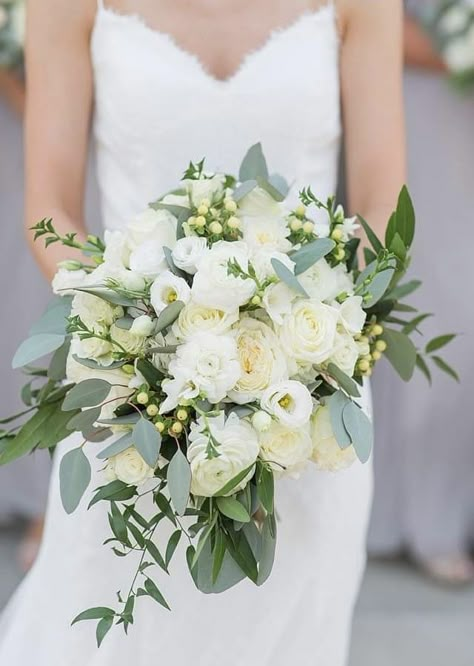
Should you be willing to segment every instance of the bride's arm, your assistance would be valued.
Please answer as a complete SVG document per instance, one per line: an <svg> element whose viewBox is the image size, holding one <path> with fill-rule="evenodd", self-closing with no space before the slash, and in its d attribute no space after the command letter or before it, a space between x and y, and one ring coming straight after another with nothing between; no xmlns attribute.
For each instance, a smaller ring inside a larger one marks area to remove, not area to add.
<svg viewBox="0 0 474 666"><path fill-rule="evenodd" d="M403 92L403 8L401 0L341 0L342 45L341 56L342 97L345 136L348 197L351 211L359 213L367 219L381 237L389 217L396 204L397 196L406 179Z"/></svg>
<svg viewBox="0 0 474 666"><path fill-rule="evenodd" d="M26 229L43 218L51 216L59 233L76 232L81 239L85 234L83 215L83 195L92 99L92 77L89 50L89 41L95 3L91 0L30 0L28 4L28 22L26 56L27 78L26 131ZM55 244L45 251L43 242L32 243L32 232L26 231L35 256L44 274L50 279L54 275L57 261L75 255L70 250Z"/></svg>

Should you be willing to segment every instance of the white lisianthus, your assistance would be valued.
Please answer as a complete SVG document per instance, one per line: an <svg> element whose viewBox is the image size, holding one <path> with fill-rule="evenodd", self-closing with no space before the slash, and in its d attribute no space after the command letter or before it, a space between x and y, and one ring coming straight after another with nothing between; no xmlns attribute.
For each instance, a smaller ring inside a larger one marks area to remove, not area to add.
<svg viewBox="0 0 474 666"><path fill-rule="evenodd" d="M227 312L231 312L248 302L256 292L256 285L253 279L232 275L229 271L229 262L237 262L241 269L246 273L249 265L249 253L247 245L241 241L232 242L224 241L219 241L212 246L208 253L203 256L198 265L198 270L194 278L192 289L193 300L207 307L219 309Z"/></svg>
<svg viewBox="0 0 474 666"><path fill-rule="evenodd" d="M238 308L230 312L205 307L191 300L186 305L181 311L178 318L172 326L172 330L177 339L182 340L186 340L198 333L207 331L216 334L227 333L238 320L239 316Z"/></svg>
<svg viewBox="0 0 474 666"><path fill-rule="evenodd" d="M321 301L332 301L340 293L339 288L339 273L333 268L331 268L326 259L322 258L298 277L299 281L311 298Z"/></svg>
<svg viewBox="0 0 474 666"><path fill-rule="evenodd" d="M261 400L261 408L272 415L281 424L290 428L298 428L307 424L311 416L313 409L313 403L311 395L307 387L298 381L290 380L286 380L271 386L263 393Z"/></svg>
<svg viewBox="0 0 474 666"><path fill-rule="evenodd" d="M197 270L197 265L201 259L208 251L207 240L204 238L197 236L189 236L189 237L178 239L172 253L174 264L180 269L190 274L195 274Z"/></svg>
<svg viewBox="0 0 474 666"><path fill-rule="evenodd" d="M129 263L131 270L135 273L150 279L156 278L160 273L168 268L163 248L163 244L157 240L151 239L144 242L131 252Z"/></svg>
<svg viewBox="0 0 474 666"><path fill-rule="evenodd" d="M60 268L55 275L52 282L52 288L54 293L60 296L67 296L77 294L74 290L78 287L84 286L88 274L83 269L75 270L68 270L64 268Z"/></svg>
<svg viewBox="0 0 474 666"><path fill-rule="evenodd" d="M352 336L347 333L337 333L336 335L334 352L329 360L337 366L341 370L350 377L354 375L355 366L359 357L359 348Z"/></svg>
<svg viewBox="0 0 474 666"><path fill-rule="evenodd" d="M187 179L182 181L182 185L185 187L194 206L199 206L203 200L207 199L212 203L217 198L223 196L224 192L225 177L221 174L216 174L209 178L202 178L198 180Z"/></svg>
<svg viewBox="0 0 474 666"><path fill-rule="evenodd" d="M191 426L187 456L190 463L192 475L191 492L195 495L205 497L212 497L237 475L251 466L248 475L235 487L227 494L232 495L245 487L254 474L254 465L259 453L259 447L257 434L250 424L239 419L236 414L230 414L226 421L223 413L216 417L208 419L209 426L213 441L210 441L209 433L202 419Z"/></svg>
<svg viewBox="0 0 474 666"><path fill-rule="evenodd" d="M130 250L135 250L145 242L153 240L161 247L166 246L172 250L176 242L177 224L177 219L169 211L162 209L155 210L150 207L139 215L127 226L126 231L127 240Z"/></svg>
<svg viewBox="0 0 474 666"><path fill-rule="evenodd" d="M141 315L135 318L130 329L130 333L134 334L138 336L147 337L151 335L154 329L154 323L150 316L146 315Z"/></svg>
<svg viewBox="0 0 474 666"><path fill-rule="evenodd" d="M283 317L290 314L292 309L292 305L296 298L295 292L282 282L269 285L265 290L262 300L262 303L267 313L275 324L280 325L283 323Z"/></svg>
<svg viewBox="0 0 474 666"><path fill-rule="evenodd" d="M119 480L129 485L141 485L149 479L153 477L154 471L143 459L135 447L132 446L120 453L110 458L105 471L106 475L108 481Z"/></svg>
<svg viewBox="0 0 474 666"><path fill-rule="evenodd" d="M272 260L276 259L290 270L294 274L295 264L288 255L282 252L264 249L259 249L251 253L251 263L254 269L258 279L262 282L267 279L275 277L276 273L272 264Z"/></svg>
<svg viewBox="0 0 474 666"><path fill-rule="evenodd" d="M120 351L124 350L131 355L140 355L144 350L146 342L146 338L144 336L134 333L132 329L128 330L120 327L115 324L113 324L110 329L110 334L115 347L114 351Z"/></svg>
<svg viewBox="0 0 474 666"><path fill-rule="evenodd" d="M474 23L466 33L449 41L445 48L443 53L444 59L449 69L455 73L462 73L474 68Z"/></svg>
<svg viewBox="0 0 474 666"><path fill-rule="evenodd" d="M265 461L269 462L276 476L281 476L285 475L297 477L305 467L312 454L312 445L309 426L298 428L290 428L274 421L267 430L261 432L259 436L260 448L260 457Z"/></svg>
<svg viewBox="0 0 474 666"><path fill-rule="evenodd" d="M339 312L334 308L315 300L299 300L293 305L291 314L284 317L283 324L280 330L280 342L285 352L299 363L304 363L320 364L326 361L333 353Z"/></svg>
<svg viewBox="0 0 474 666"><path fill-rule="evenodd" d="M287 376L287 366L285 356L281 348L277 337L270 327L263 322L246 316L237 325L234 332L240 364L240 376L232 391L228 392L230 399L239 404L255 401L271 385Z"/></svg>
<svg viewBox="0 0 474 666"><path fill-rule="evenodd" d="M150 298L151 304L158 315L161 312L172 303L178 301L186 303L190 300L191 294L191 289L185 280L177 276L170 271L166 271L156 278L151 287L150 292Z"/></svg>
<svg viewBox="0 0 474 666"><path fill-rule="evenodd" d="M351 445L345 449L341 449L335 437L331 423L329 410L328 406L319 405L312 418L311 432L313 452L312 453L312 459L319 469L323 471L338 471L346 468L352 465L356 459L356 454L353 446Z"/></svg>
<svg viewBox="0 0 474 666"><path fill-rule="evenodd" d="M366 319L366 312L362 309L363 299L359 296L351 296L344 301L339 307L339 313L340 321L345 330L350 334L353 335L359 334L363 329Z"/></svg>
<svg viewBox="0 0 474 666"><path fill-rule="evenodd" d="M226 335L219 336L209 333L199 333L178 348L175 356L169 364L169 373L175 378L168 381L163 382L162 388L168 397L161 405L160 412L165 413L173 409L182 401L196 398L200 396L207 399L212 403L218 403L226 397L227 392L233 388L240 376L240 364L238 358L236 341L231 337Z"/></svg>

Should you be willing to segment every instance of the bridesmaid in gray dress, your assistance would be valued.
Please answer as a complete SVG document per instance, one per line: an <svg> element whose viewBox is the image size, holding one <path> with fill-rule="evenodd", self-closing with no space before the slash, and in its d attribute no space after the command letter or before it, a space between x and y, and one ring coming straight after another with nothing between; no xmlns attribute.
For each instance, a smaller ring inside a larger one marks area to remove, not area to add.
<svg viewBox="0 0 474 666"><path fill-rule="evenodd" d="M414 1L408 8L414 12L406 21L406 103L409 150L409 182L417 211L418 233L412 273L425 281L424 287L412 299L414 304L437 314L435 327L428 321L423 328L427 333L458 332L462 334L447 350L446 357L459 371L462 384L457 384L440 373L435 373L433 387L428 391L421 376L408 386L397 380L382 366L375 378L375 412L378 416L377 433L375 501L370 539L371 553L388 555L405 550L433 576L452 582L467 582L474 579L474 566L468 554L474 542L474 411L472 405L474 390L474 326L472 244L474 225L474 95L462 96L449 87L442 66L414 15L426 3Z"/></svg>

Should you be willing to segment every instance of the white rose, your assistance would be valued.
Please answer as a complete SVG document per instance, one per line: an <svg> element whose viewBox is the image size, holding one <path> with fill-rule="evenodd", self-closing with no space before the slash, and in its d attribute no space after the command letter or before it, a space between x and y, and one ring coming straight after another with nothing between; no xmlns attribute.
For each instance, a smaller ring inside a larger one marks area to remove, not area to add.
<svg viewBox="0 0 474 666"><path fill-rule="evenodd" d="M161 312L172 303L178 301L186 303L190 300L191 290L189 286L185 280L177 276L170 271L166 271L156 278L151 287L150 292L150 298L151 304L157 314Z"/></svg>
<svg viewBox="0 0 474 666"><path fill-rule="evenodd" d="M356 453L352 445L342 450L336 440L332 427L330 418L329 407L320 405L316 410L312 418L312 425L311 430L313 451L312 454L312 459L319 469L323 471L337 471L351 466L356 459Z"/></svg>
<svg viewBox="0 0 474 666"><path fill-rule="evenodd" d="M230 312L205 307L191 300L181 311L177 320L173 325L172 330L177 339L182 340L186 340L197 333L207 331L217 335L227 332L238 321L239 315L238 308Z"/></svg>
<svg viewBox="0 0 474 666"><path fill-rule="evenodd" d="M366 319L366 313L362 307L363 299L359 296L351 296L344 301L339 307L339 311L340 321L345 330L350 334L353 335L359 334L363 329Z"/></svg>
<svg viewBox="0 0 474 666"><path fill-rule="evenodd" d="M128 244L131 250L134 250L147 241L154 240L160 247L167 246L172 250L176 242L177 224L177 219L169 211L162 209L155 210L150 207L138 216L126 227L126 233Z"/></svg>
<svg viewBox="0 0 474 666"><path fill-rule="evenodd" d="M264 280L277 276L272 264L272 260L276 259L285 266L294 274L295 264L287 254L273 250L263 249L259 249L251 254L251 263L259 280L263 282Z"/></svg>
<svg viewBox="0 0 474 666"><path fill-rule="evenodd" d="M209 333L199 333L178 348L175 356L169 365L169 373L175 378L163 383L162 388L168 397L161 405L160 412L165 413L175 408L181 401L193 399L199 396L206 398L212 403L218 403L226 397L227 392L233 388L240 375L240 367L235 340L227 336L219 336Z"/></svg>
<svg viewBox="0 0 474 666"><path fill-rule="evenodd" d="M339 274L335 269L331 268L326 259L322 258L298 277L299 281L311 298L321 301L332 301L340 293L339 288Z"/></svg>
<svg viewBox="0 0 474 666"><path fill-rule="evenodd" d="M277 337L270 327L261 321L247 317L240 321L234 332L237 346L241 372L240 376L232 391L229 392L229 397L239 404L255 401L271 385L287 376L287 366L284 354Z"/></svg>
<svg viewBox="0 0 474 666"><path fill-rule="evenodd" d="M115 351L120 351L124 350L131 355L140 355L144 350L146 342L146 338L133 332L131 329L129 330L122 328L114 324L110 329L110 334L112 339L115 344Z"/></svg>
<svg viewBox="0 0 474 666"><path fill-rule="evenodd" d="M132 446L124 451L109 459L106 471L108 481L117 479L129 485L140 485L154 476L154 470L143 459L134 446Z"/></svg>
<svg viewBox="0 0 474 666"><path fill-rule="evenodd" d="M93 295L83 292L78 292L74 297L72 303L71 315L80 317L83 322L90 328L95 328L98 326L109 326L114 322L116 315L116 308L104 300Z"/></svg>
<svg viewBox="0 0 474 666"><path fill-rule="evenodd" d="M261 408L276 418L281 424L290 428L297 428L305 425L309 422L313 409L313 403L311 395L308 389L302 383L292 380L287 380L269 387L263 394L261 400Z"/></svg>
<svg viewBox="0 0 474 666"><path fill-rule="evenodd" d="M474 68L474 25L472 25L466 33L458 37L451 40L446 46L444 52L444 59L450 70L455 73L462 73Z"/></svg>
<svg viewBox="0 0 474 666"><path fill-rule="evenodd" d="M291 356L299 363L322 364L333 354L338 318L338 312L335 308L313 300L299 300L293 306L291 314L285 317L280 332L280 342L286 353Z"/></svg>
<svg viewBox="0 0 474 666"><path fill-rule="evenodd" d="M221 174L217 174L209 178L204 178L197 180L188 179L183 181L183 186L185 187L194 206L199 206L202 200L207 199L212 203L216 199L221 197L224 193L225 176Z"/></svg>
<svg viewBox="0 0 474 666"><path fill-rule="evenodd" d="M336 333L335 348L330 360L333 363L348 376L352 377L354 373L356 363L359 357L359 348L352 336L346 333Z"/></svg>
<svg viewBox="0 0 474 666"><path fill-rule="evenodd" d="M154 321L147 315L141 315L135 318L130 329L130 332L138 336L147 337L151 335L154 329Z"/></svg>
<svg viewBox="0 0 474 666"><path fill-rule="evenodd" d="M73 291L78 287L84 286L88 274L83 269L75 270L68 270L64 268L60 268L55 275L52 282L52 288L54 293L60 296L74 295L78 292Z"/></svg>
<svg viewBox="0 0 474 666"><path fill-rule="evenodd" d="M280 325L283 323L283 317L291 313L293 303L296 298L296 293L285 284L279 281L279 283L273 284L266 288L262 300L262 304L269 316L275 324Z"/></svg>
<svg viewBox="0 0 474 666"><path fill-rule="evenodd" d="M300 428L289 428L277 422L273 422L269 428L260 434L260 457L264 460L270 463L273 470L279 476L285 475L296 476L305 468L306 464L311 457L312 451L312 443L308 426Z"/></svg>
<svg viewBox="0 0 474 666"><path fill-rule="evenodd" d="M205 306L222 310L226 312L231 312L248 302L256 292L256 285L253 279L237 277L229 273L228 265L230 261L236 261L244 272L248 272L249 254L246 244L240 241L232 242L220 241L215 243L208 253L200 260L192 288L193 300Z"/></svg>
<svg viewBox="0 0 474 666"><path fill-rule="evenodd" d="M202 420L191 426L187 456L190 463L192 475L191 491L195 496L211 497L217 493L230 481L241 472L255 463L259 453L259 446L256 432L247 422L240 420L235 414L231 414L225 422L223 413L218 417L208 419L212 436L217 444L211 444L209 436L204 427ZM245 487L254 474L253 466L248 474L228 495L234 494Z"/></svg>
<svg viewBox="0 0 474 666"><path fill-rule="evenodd" d="M178 240L173 250L173 261L178 268L191 274L195 274L197 270L197 265L201 259L208 251L207 240L204 238L196 236L190 236Z"/></svg>
<svg viewBox="0 0 474 666"><path fill-rule="evenodd" d="M78 339L76 354L79 358L94 360L101 365L106 366L110 365L113 361L112 353L113 349L111 343L105 340L97 338ZM108 329L96 324L93 329L96 333L102 335L106 333Z"/></svg>
<svg viewBox="0 0 474 666"><path fill-rule="evenodd" d="M144 242L131 252L130 259L130 267L132 271L152 280L168 267L163 249L163 244L157 240L152 239Z"/></svg>

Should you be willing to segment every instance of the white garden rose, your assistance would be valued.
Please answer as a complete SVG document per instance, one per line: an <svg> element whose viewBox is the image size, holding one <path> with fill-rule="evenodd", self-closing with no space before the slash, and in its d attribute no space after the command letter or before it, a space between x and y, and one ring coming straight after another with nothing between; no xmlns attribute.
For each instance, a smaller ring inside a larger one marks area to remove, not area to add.
<svg viewBox="0 0 474 666"><path fill-rule="evenodd" d="M291 380L286 380L273 385L264 391L261 400L261 408L273 416L279 423L290 428L298 428L307 424L311 416L313 409L313 401L310 393L306 386L297 381Z"/></svg>
<svg viewBox="0 0 474 666"><path fill-rule="evenodd" d="M311 432L313 449L312 454L312 459L319 469L323 471L338 471L352 465L356 459L356 454L353 446L351 445L345 449L341 449L335 437L331 423L329 407L320 405L316 410L312 418Z"/></svg>
<svg viewBox="0 0 474 666"><path fill-rule="evenodd" d="M283 317L291 313L293 303L296 299L296 293L285 284L282 282L277 282L279 283L269 285L265 290L262 300L262 305L274 324L281 325L283 322Z"/></svg>
<svg viewBox="0 0 474 666"><path fill-rule="evenodd" d="M290 428L274 421L268 429L260 433L259 437L260 447L260 457L264 460L270 463L273 470L276 476L292 476L297 477L305 467L312 454L312 445L309 426L298 428Z"/></svg>
<svg viewBox="0 0 474 666"><path fill-rule="evenodd" d="M299 363L322 364L333 354L339 313L336 309L317 300L298 300L293 306L290 315L285 316L280 331L280 342L285 352Z"/></svg>
<svg viewBox="0 0 474 666"><path fill-rule="evenodd" d="M232 401L241 404L257 400L267 388L287 376L287 366L285 356L281 348L277 337L270 327L263 322L246 316L239 322L234 331L240 364L240 376L229 396Z"/></svg>
<svg viewBox="0 0 474 666"><path fill-rule="evenodd" d="M359 357L359 348L352 336L347 333L337 333L336 335L334 352L330 358L330 361L346 374L351 377L353 376L356 364Z"/></svg>
<svg viewBox="0 0 474 666"><path fill-rule="evenodd" d="M161 313L165 308L176 301L180 301L186 303L190 300L191 294L191 290L187 282L170 271L165 271L155 279L150 290L150 298L151 304L157 314Z"/></svg>
<svg viewBox="0 0 474 666"><path fill-rule="evenodd" d="M149 315L141 315L135 318L130 329L130 333L143 337L147 337L151 335L154 329L154 322Z"/></svg>
<svg viewBox="0 0 474 666"><path fill-rule="evenodd" d="M362 330L366 320L366 312L362 309L363 299L359 296L351 296L344 301L339 307L339 315L341 324L348 333L352 335L358 335Z"/></svg>
<svg viewBox="0 0 474 666"><path fill-rule="evenodd" d="M126 231L127 240L130 250L135 250L145 242L153 240L161 247L165 246L173 249L176 242L177 224L177 219L169 211L162 209L155 210L150 207L139 215L127 226Z"/></svg>
<svg viewBox="0 0 474 666"><path fill-rule="evenodd" d="M183 186L185 187L194 206L199 206L203 200L207 200L211 203L217 198L223 197L224 191L225 177L221 174L216 174L209 178L204 178L197 180L187 179L182 181Z"/></svg>
<svg viewBox="0 0 474 666"><path fill-rule="evenodd" d="M153 477L154 471L143 459L135 447L133 446L114 456L109 459L105 473L108 481L119 480L129 485L141 485L149 479Z"/></svg>
<svg viewBox="0 0 474 666"><path fill-rule="evenodd" d="M139 355L145 350L146 338L130 330L125 329L113 324L110 329L110 333L114 346L114 350L119 352L123 350L132 355Z"/></svg>
<svg viewBox="0 0 474 666"><path fill-rule="evenodd" d="M178 239L172 253L174 264L175 262L176 267L190 274L194 275L197 270L197 265L202 258L208 251L207 239L197 236L189 236L189 237Z"/></svg>
<svg viewBox="0 0 474 666"><path fill-rule="evenodd" d="M83 269L75 270L68 270L64 268L60 268L56 273L53 279L52 286L53 291L56 295L63 296L75 295L77 292L73 291L78 287L84 286L88 274Z"/></svg>
<svg viewBox="0 0 474 666"><path fill-rule="evenodd" d="M229 391L234 387L240 376L240 364L238 358L236 341L231 337L226 335L219 336L209 333L199 333L178 348L175 356L169 364L169 372L174 379L163 382L162 388L168 397L161 405L160 412L165 413L173 409L183 401L194 399L200 396L207 399L212 403L217 403L224 399Z"/></svg>
<svg viewBox="0 0 474 666"><path fill-rule="evenodd" d="M232 495L245 487L254 474L254 465L259 453L259 446L256 432L248 423L239 419L236 414L230 414L226 421L223 413L217 417L208 419L211 434L216 444L210 442L209 434L202 419L191 426L187 456L190 463L192 475L191 491L195 496L212 497L237 475L252 466L247 476L227 494Z"/></svg>
<svg viewBox="0 0 474 666"><path fill-rule="evenodd" d="M222 310L226 312L233 312L236 308L245 304L252 298L256 290L256 283L251 279L233 275L229 273L229 262L235 261L244 272L248 272L249 254L247 245L241 241L232 242L220 241L212 246L208 253L203 256L198 265L198 270L194 278L192 289L193 300L205 306Z"/></svg>
<svg viewBox="0 0 474 666"><path fill-rule="evenodd" d="M197 333L208 331L217 335L228 332L234 324L238 321L239 315L238 309L228 312L203 306L191 300L186 305L181 311L178 318L172 326L172 330L177 339L185 341Z"/></svg>
<svg viewBox="0 0 474 666"><path fill-rule="evenodd" d="M72 316L79 316L84 323L90 328L95 328L98 326L110 326L115 320L117 312L117 308L100 298L85 292L77 292L73 299L71 313Z"/></svg>
<svg viewBox="0 0 474 666"><path fill-rule="evenodd" d="M331 268L326 259L322 258L298 277L301 284L311 298L321 301L332 301L339 293L339 273L333 268Z"/></svg>
<svg viewBox="0 0 474 666"><path fill-rule="evenodd" d="M98 338L92 337L90 338L78 339L76 354L79 358L86 359L90 359L96 361L99 365L106 366L110 365L113 361L112 353L113 347L109 341ZM101 325L97 325L93 327L94 332L100 335L105 335L109 330Z"/></svg>
<svg viewBox="0 0 474 666"><path fill-rule="evenodd" d="M131 270L135 273L150 279L156 278L160 273L168 268L162 244L159 240L151 239L144 242L131 252L129 263Z"/></svg>

